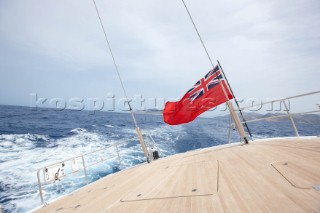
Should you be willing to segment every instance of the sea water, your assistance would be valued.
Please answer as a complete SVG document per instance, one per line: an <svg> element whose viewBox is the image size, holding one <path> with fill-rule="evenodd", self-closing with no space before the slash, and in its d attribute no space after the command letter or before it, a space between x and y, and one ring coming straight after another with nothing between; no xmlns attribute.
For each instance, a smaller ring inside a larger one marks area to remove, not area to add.
<svg viewBox="0 0 320 213"><path fill-rule="evenodd" d="M132 119L129 113L105 112L96 112L63 110L59 111L52 109L36 109L27 107L7 106L0 106L0 203L3 212L25 212L41 205L37 179L37 169L42 168L50 164L93 151L118 143L123 142L119 147L121 166L115 158L87 169L89 184L107 175L146 162L141 149ZM185 125L171 126L164 123L161 115L145 114L136 114L137 120L143 134L151 136L157 144L162 157L174 154L228 143L229 123L229 116L211 118L198 118L193 122ZM78 189L86 185L86 180L83 172L79 172L54 183L44 186L43 191L45 201L49 201ZM289 119L254 123L248 123L255 138L294 136L294 132ZM297 125L301 135L320 135L320 118L315 122L310 123L298 120ZM239 142L239 136L236 130L231 130L231 141ZM106 154L111 156L113 151Z"/></svg>

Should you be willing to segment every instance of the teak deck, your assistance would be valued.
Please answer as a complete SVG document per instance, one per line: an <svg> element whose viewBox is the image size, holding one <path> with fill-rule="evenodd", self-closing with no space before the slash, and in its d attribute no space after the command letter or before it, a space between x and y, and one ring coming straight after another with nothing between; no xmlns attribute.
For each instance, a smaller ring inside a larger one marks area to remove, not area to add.
<svg viewBox="0 0 320 213"><path fill-rule="evenodd" d="M259 212L320 212L320 137L312 138L280 139L273 139L251 143L247 146L242 144L216 147L184 153L157 160L149 164L142 165L108 176L77 191L72 194L63 197L45 207L38 209L37 212L71 212L75 211L82 212L135 212L139 213L146 212Z"/></svg>

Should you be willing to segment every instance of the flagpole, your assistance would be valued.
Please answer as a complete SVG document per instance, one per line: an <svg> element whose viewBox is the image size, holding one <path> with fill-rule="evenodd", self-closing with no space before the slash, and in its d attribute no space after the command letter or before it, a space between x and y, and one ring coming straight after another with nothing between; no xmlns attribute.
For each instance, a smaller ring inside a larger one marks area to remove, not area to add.
<svg viewBox="0 0 320 213"><path fill-rule="evenodd" d="M250 136L251 140L253 140L253 138L250 130L244 117L241 109L240 108L239 104L237 100L229 83L227 78L219 61L220 60L217 60L218 66L219 66L224 77L230 90L230 91L232 94L234 98L235 102L237 106L241 116L243 120L247 130Z"/></svg>
<svg viewBox="0 0 320 213"><path fill-rule="evenodd" d="M224 86L221 81L219 75L217 75L218 79L218 81L225 95L227 101L226 102L228 106L230 112L234 120L240 135L244 140L246 144L248 144L248 140L247 140L245 132L243 128L243 126L238 116L233 107L232 102L230 102L230 100L224 87ZM234 98L235 100L235 97Z"/></svg>
<svg viewBox="0 0 320 213"><path fill-rule="evenodd" d="M222 89L225 94L227 100L226 102L228 106L230 112L234 120L240 135L244 140L246 144L248 144L248 140L247 140L245 132L243 128L243 126L238 116L233 107L232 103L231 103L229 98L225 90L224 86L221 81L219 75L217 75L218 77L218 81ZM220 65L218 64L220 71ZM222 68L221 71L223 74ZM230 89L231 93L233 92ZM233 98L235 99L234 95Z"/></svg>
<svg viewBox="0 0 320 213"><path fill-rule="evenodd" d="M248 143L248 141L242 125L238 116L235 112L226 91L219 77L219 75L217 75L218 77L218 81L222 89L226 99L226 102L228 106L230 112L236 124L240 135L244 140L247 145ZM182 2L187 12L195 30L200 40L208 58L213 68L215 67L208 52L206 47L196 26L186 4L184 0L182 0Z"/></svg>

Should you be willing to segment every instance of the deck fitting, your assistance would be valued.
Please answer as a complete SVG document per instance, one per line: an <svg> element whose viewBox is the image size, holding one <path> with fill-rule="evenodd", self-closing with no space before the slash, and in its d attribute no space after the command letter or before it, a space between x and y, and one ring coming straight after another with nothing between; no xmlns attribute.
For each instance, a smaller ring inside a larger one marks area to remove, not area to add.
<svg viewBox="0 0 320 213"><path fill-rule="evenodd" d="M317 191L320 191L320 185L316 185L312 187Z"/></svg>

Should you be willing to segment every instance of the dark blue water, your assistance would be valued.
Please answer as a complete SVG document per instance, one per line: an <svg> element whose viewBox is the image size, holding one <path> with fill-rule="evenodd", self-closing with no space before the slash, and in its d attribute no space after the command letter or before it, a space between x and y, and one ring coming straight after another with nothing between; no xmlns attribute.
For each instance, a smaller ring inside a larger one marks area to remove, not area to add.
<svg viewBox="0 0 320 213"><path fill-rule="evenodd" d="M122 164L120 165L116 159L88 168L89 183L107 175L146 161L140 147L131 116L127 113L103 112L97 112L93 115L86 111L57 111L50 109L40 109L36 110L26 107L0 106L0 202L4 212L25 212L40 205L40 200L36 176L37 169L62 160L109 146L116 143L125 142L119 147ZM174 126L169 126L164 123L161 115L137 114L136 117L143 134L152 136L159 146L162 157L191 150L219 145L228 143L229 117L199 118L189 124ZM294 136L294 132L288 118L272 122L258 122L248 124L255 138ZM47 201L80 188L86 184L83 172L78 172L77 174L56 183L44 186L44 196ZM320 135L320 119L312 122L296 119L300 135ZM231 137L232 141L237 142L239 137L236 131L232 131ZM106 155L111 156L115 152L111 150Z"/></svg>

